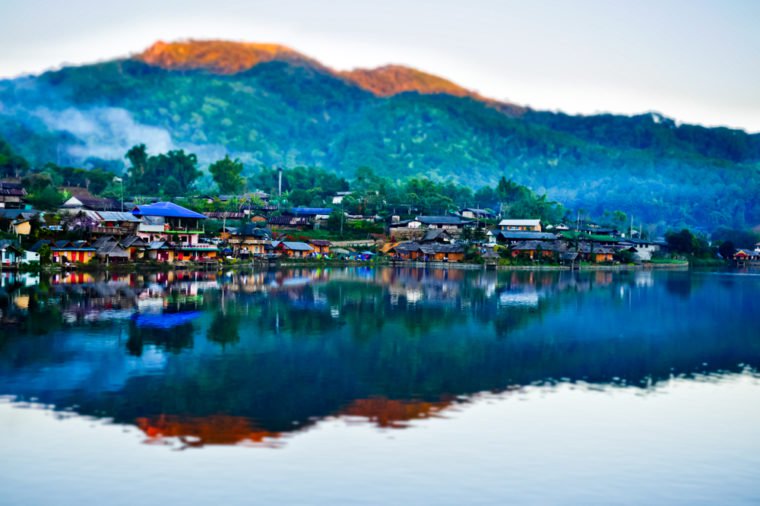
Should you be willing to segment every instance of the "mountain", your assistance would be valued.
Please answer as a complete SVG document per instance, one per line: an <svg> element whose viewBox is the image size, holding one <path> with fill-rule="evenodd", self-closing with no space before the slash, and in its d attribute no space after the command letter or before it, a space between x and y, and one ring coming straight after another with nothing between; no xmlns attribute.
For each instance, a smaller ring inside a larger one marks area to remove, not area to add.
<svg viewBox="0 0 760 506"><path fill-rule="evenodd" d="M189 41L170 43L159 42L138 55L90 65L66 67L38 75L0 81L0 135L34 164L49 162L122 168L124 154L133 144L146 143L152 152L181 148L195 152L205 164L229 153L243 160L249 171L277 165L310 165L326 167L348 176L360 166L372 167L378 174L398 178L417 175L451 179L477 187L505 176L572 207L598 214L618 208L644 221L675 226L684 224L708 230L723 225L746 228L760 223L760 136L733 129L682 125L658 114L577 116L536 110L489 99L437 76L406 67L394 66L340 72L285 46L217 41Z"/></svg>

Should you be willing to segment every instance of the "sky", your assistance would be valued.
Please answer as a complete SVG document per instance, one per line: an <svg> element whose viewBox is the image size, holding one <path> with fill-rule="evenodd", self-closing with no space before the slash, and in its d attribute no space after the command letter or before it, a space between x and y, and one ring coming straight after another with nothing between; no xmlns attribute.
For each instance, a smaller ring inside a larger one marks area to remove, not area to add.
<svg viewBox="0 0 760 506"><path fill-rule="evenodd" d="M40 72L63 65L89 63L139 52L158 40L217 38L285 44L339 70L392 63L407 65L442 76L487 96L539 109L588 114L607 112L629 114L656 111L682 122L760 131L760 0L632 0L627 2L599 0L421 0L346 0L316 1L294 0L263 1L255 0L144 0L84 1L0 0L0 78Z"/></svg>

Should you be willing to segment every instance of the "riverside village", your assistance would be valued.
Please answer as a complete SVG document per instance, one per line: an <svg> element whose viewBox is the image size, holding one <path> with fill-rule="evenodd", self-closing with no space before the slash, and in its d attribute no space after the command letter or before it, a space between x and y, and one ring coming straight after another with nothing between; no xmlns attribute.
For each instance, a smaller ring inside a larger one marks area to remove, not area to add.
<svg viewBox="0 0 760 506"><path fill-rule="evenodd" d="M3 269L94 269L125 266L210 268L273 262L400 262L444 265L469 264L487 267L576 269L586 267L684 265L688 262L678 249L678 234L652 238L631 223L627 226L578 219L574 222L548 222L533 216L513 216L487 209L465 207L442 215L415 214L411 208L405 215L388 210L386 217L376 214L349 214L342 205L352 192L336 192L325 207L290 206L262 191L233 195L199 196L173 199L143 198L127 201L97 196L80 187L61 188L66 200L56 209L40 211L27 201L27 191L20 179L0 181L0 256ZM716 250L712 260L743 265L760 263L760 243Z"/></svg>

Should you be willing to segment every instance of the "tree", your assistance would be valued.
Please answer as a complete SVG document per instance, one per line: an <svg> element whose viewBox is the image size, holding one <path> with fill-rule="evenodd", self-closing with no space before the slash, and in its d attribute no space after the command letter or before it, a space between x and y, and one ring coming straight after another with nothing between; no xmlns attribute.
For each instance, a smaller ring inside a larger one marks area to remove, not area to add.
<svg viewBox="0 0 760 506"><path fill-rule="evenodd" d="M736 251L735 245L730 241L724 241L720 246L718 250L722 258L727 260L733 258L733 256Z"/></svg>
<svg viewBox="0 0 760 506"><path fill-rule="evenodd" d="M187 193L201 173L197 168L197 158L195 154L187 153L182 150L174 150L167 153L154 156L148 156L145 146L141 144L133 147L126 153L126 158L130 160L131 165L128 169L128 188L134 194L156 194L161 192L169 196L183 195Z"/></svg>
<svg viewBox="0 0 760 506"><path fill-rule="evenodd" d="M51 263L52 252L49 244L43 244L38 251L40 259L40 265L47 265Z"/></svg>
<svg viewBox="0 0 760 506"><path fill-rule="evenodd" d="M209 171L212 175L215 182L218 186L221 193L226 194L236 194L240 192L244 184L244 179L241 175L243 170L243 164L239 159L231 160L228 155L225 158L214 163L209 167Z"/></svg>
<svg viewBox="0 0 760 506"><path fill-rule="evenodd" d="M137 194L146 193L150 193L150 191L146 192L147 184L145 178L148 167L148 159L147 148L143 143L132 147L125 156L132 165L128 168L128 183L130 191Z"/></svg>
<svg viewBox="0 0 760 506"><path fill-rule="evenodd" d="M13 151L8 143L1 139L0 140L0 177L18 177L29 170L29 165L26 159L17 154Z"/></svg>
<svg viewBox="0 0 760 506"><path fill-rule="evenodd" d="M705 240L696 236L686 228L678 232L669 232L665 234L665 238L668 245L671 250L677 253L696 256L706 256L709 252L709 246Z"/></svg>

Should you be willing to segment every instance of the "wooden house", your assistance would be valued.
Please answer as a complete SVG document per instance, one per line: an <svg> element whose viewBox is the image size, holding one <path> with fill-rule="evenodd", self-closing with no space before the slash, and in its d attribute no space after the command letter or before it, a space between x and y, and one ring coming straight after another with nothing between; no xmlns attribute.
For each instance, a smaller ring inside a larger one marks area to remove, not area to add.
<svg viewBox="0 0 760 506"><path fill-rule="evenodd" d="M504 219L499 222L500 231L525 231L542 232L542 228L540 219Z"/></svg>
<svg viewBox="0 0 760 506"><path fill-rule="evenodd" d="M330 253L331 242L326 240L318 240L314 239L309 241L309 245L313 248L315 253L322 255L329 255Z"/></svg>
<svg viewBox="0 0 760 506"><path fill-rule="evenodd" d="M314 253L314 249L308 244L303 242L289 241L278 241L277 244L273 244L275 253L290 258L305 258Z"/></svg>

